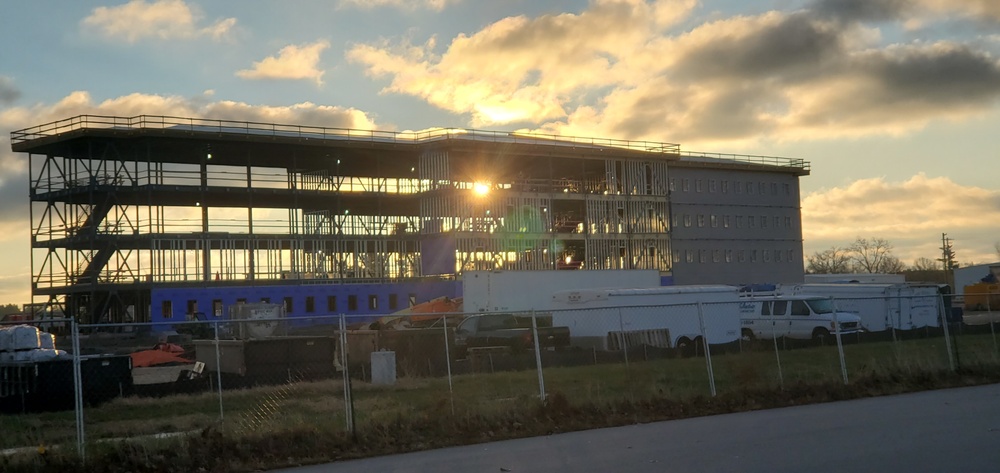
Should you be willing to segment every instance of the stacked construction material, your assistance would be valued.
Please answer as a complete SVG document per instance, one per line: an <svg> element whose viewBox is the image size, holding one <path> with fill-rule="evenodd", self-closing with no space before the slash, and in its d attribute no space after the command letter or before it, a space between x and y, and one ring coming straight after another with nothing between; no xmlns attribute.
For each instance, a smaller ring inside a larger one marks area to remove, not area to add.
<svg viewBox="0 0 1000 473"><path fill-rule="evenodd" d="M55 348L55 338L53 334L41 331L36 327L28 325L17 325L0 327L0 363L34 362L51 360L66 356L66 352Z"/></svg>

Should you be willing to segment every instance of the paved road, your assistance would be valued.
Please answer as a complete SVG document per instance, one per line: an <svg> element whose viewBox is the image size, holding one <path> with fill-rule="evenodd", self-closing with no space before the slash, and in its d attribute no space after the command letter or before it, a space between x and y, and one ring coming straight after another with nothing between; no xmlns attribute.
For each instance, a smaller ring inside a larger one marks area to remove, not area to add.
<svg viewBox="0 0 1000 473"><path fill-rule="evenodd" d="M1000 472L1000 385L982 386L671 421L450 448L282 470L283 473L358 472L506 472L624 473L667 472L809 472Z"/></svg>

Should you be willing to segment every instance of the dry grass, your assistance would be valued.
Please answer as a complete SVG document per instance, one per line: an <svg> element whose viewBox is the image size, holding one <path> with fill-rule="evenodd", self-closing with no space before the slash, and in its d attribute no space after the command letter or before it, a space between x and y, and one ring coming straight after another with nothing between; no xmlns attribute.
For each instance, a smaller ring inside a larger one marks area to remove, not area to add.
<svg viewBox="0 0 1000 473"><path fill-rule="evenodd" d="M845 345L849 384L844 385L837 351L828 347L784 350L778 356L766 346L712 357L717 397L710 396L704 359L654 359L618 364L544 368L547 399L541 403L536 371L504 372L455 376L450 389L446 379L401 377L396 386L386 387L353 381L355 433L345 432L344 389L340 380L295 383L223 392L224 419L220 421L217 392L153 399L125 398L86 411L88 439L143 436L166 431L195 433L171 439L116 441L89 445L86 468L80 464L73 449L48 449L45 455L34 453L0 456L0 472L127 472L248 471L584 429L984 383L1000 382L995 346L990 338L963 337L958 349L962 370L952 372L940 338ZM31 445L58 443L74 444L73 412L10 417L16 422L5 422L0 441Z"/></svg>

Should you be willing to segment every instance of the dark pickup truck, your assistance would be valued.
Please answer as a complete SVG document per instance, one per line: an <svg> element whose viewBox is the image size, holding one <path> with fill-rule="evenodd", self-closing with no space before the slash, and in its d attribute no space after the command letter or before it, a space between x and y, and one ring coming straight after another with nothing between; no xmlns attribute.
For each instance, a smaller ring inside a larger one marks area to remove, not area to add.
<svg viewBox="0 0 1000 473"><path fill-rule="evenodd" d="M531 316L502 313L469 316L458 325L455 332L455 355L459 358L465 357L470 348L487 347L507 347L513 352L534 349L534 343ZM553 327L550 315L537 315L536 320L539 349L551 348L560 349L570 345L570 329L563 326Z"/></svg>

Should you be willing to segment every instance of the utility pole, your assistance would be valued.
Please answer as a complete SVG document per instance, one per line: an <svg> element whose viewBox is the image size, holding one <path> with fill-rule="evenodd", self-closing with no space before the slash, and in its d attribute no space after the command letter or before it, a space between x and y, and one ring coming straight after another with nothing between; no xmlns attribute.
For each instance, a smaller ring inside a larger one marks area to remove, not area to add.
<svg viewBox="0 0 1000 473"><path fill-rule="evenodd" d="M943 263L943 267L945 271L945 275L946 281L953 287L952 275L956 266L955 259L955 254L952 245L952 240L948 238L946 233L942 233L941 239L942 243L942 258L938 259Z"/></svg>
<svg viewBox="0 0 1000 473"><path fill-rule="evenodd" d="M955 261L955 254L952 245L951 239L947 238L947 233L942 233L942 256L941 260L944 266L946 282L948 282L948 286L952 288L951 293L955 294L954 283L954 270L957 265ZM942 319L946 344L954 357L955 363L954 367L960 368L961 364L959 356L957 335L953 332L949 333L948 325L950 325L952 317L952 308L944 303L945 298L941 297L941 308L944 312ZM952 339L953 343L947 344L948 339ZM962 324L957 324L955 328L960 328Z"/></svg>

